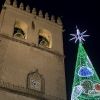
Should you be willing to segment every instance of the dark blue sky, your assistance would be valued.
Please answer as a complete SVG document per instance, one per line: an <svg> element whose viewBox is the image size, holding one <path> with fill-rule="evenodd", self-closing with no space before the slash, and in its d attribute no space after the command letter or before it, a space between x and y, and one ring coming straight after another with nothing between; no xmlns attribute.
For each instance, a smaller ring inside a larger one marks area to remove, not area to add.
<svg viewBox="0 0 100 100"><path fill-rule="evenodd" d="M71 90L71 88L73 80L74 71L76 60L78 45L78 43L75 44L74 41L69 42L69 39L72 37L68 34L71 34L76 33L76 28L75 26L77 25L81 32L85 30L87 30L86 34L89 34L90 36L91 37L87 37L86 40L83 45L87 53L90 58L96 71L100 78L100 68L99 64L100 54L100 18L100 5L99 0L57 0L59 1L55 0L17 0L19 5L22 1L25 5L30 5L31 9L36 6L37 12L42 9L43 13L48 12L50 16L53 15L57 18L59 16L63 16L62 19L65 31L63 34L64 38L64 53L66 57L65 60L66 79L66 84L67 90L68 100L70 100ZM4 0L2 0L0 4L3 4L4 2Z"/></svg>

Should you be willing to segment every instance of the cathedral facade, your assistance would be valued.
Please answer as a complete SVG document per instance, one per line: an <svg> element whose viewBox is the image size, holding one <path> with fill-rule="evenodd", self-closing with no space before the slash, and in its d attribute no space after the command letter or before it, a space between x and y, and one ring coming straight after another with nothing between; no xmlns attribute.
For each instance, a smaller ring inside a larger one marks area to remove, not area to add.
<svg viewBox="0 0 100 100"><path fill-rule="evenodd" d="M48 12L44 14L46 15L43 15L41 10L39 11L37 16L36 8L33 8L31 12L29 6L24 7L24 4L22 3L19 5L17 5L17 1L15 0L11 3L11 1L10 0L6 0L2 8L0 16L0 100L66 100L66 90L64 61L63 45L62 32L63 32L61 19L59 17L56 21L53 15L49 18Z"/></svg>

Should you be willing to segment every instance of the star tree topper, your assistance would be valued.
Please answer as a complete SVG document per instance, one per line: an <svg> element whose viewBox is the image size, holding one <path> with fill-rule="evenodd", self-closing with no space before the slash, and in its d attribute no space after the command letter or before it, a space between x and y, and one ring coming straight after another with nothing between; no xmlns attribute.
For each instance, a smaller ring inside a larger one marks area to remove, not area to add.
<svg viewBox="0 0 100 100"><path fill-rule="evenodd" d="M77 25L76 28L77 34L69 34L74 37L69 40L70 41L75 39L75 44L79 39L79 43L83 43L83 41L85 41L84 37L90 36L88 35L84 35L84 32L85 34L87 30L86 30L81 33L80 32L78 28L77 29Z"/></svg>

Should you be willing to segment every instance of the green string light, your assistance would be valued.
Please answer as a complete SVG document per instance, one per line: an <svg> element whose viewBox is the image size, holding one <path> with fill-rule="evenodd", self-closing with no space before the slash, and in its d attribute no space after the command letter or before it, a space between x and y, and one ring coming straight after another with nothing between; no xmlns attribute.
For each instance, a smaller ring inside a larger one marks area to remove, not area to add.
<svg viewBox="0 0 100 100"><path fill-rule="evenodd" d="M77 58L75 69L74 78L72 89L71 100L100 100L100 80L90 60L83 46L82 47L82 43L80 41L78 49Z"/></svg>

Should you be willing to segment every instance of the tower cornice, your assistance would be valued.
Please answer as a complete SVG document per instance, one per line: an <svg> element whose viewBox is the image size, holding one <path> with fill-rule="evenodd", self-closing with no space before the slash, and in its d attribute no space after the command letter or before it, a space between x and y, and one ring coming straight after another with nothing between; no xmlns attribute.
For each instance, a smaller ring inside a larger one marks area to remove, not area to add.
<svg viewBox="0 0 100 100"><path fill-rule="evenodd" d="M65 57L65 56L59 53L53 52L55 51L49 51L51 50L47 49L37 46L34 44L29 43L24 41L19 40L15 38L11 37L8 36L0 33L0 37L2 37L9 40L23 44L27 46L36 47L34 48L39 49L47 52L55 55L64 59Z"/></svg>
<svg viewBox="0 0 100 100"><path fill-rule="evenodd" d="M52 25L62 29L63 25L62 27L62 22L60 17L58 17L55 21L55 18L53 14L50 18L49 15L47 12L43 15L42 10L41 10L38 12L36 12L36 8L34 8L31 10L30 11L30 7L28 4L25 8L27 9L24 10L24 5L22 2L18 7L17 3L14 3L16 0L12 3L14 4L12 6L10 0L6 0L6 1L3 6L5 8L6 6L7 10L9 7L9 9L21 14L23 14L29 17L29 15L31 19L32 17L34 19L35 18L39 20L43 21L47 23L52 24Z"/></svg>

